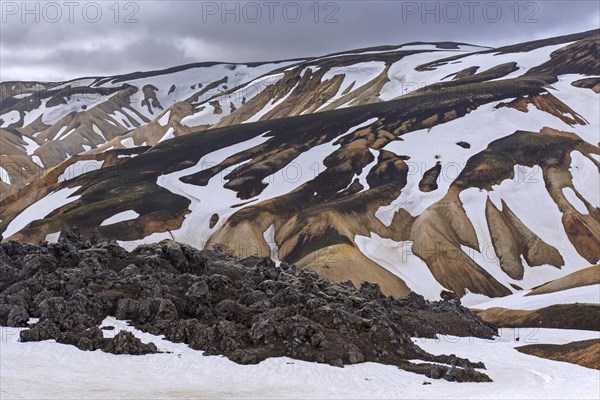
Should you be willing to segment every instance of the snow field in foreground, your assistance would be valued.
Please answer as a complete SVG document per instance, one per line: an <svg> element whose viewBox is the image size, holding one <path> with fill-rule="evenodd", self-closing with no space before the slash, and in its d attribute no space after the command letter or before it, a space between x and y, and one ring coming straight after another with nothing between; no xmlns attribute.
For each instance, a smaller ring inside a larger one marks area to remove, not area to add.
<svg viewBox="0 0 600 400"><path fill-rule="evenodd" d="M102 324L133 331L144 342L153 341L161 351L173 352L143 356L113 355L99 351L87 352L51 341L23 343L18 342L18 328L1 328L2 350L0 365L2 398L89 399L127 398L131 399L226 398L308 398L331 399L400 398L427 399L443 397L447 399L565 398L582 399L597 399L600 380L598 371L566 363L547 360L519 353L514 347L532 343L562 344L578 340L598 338L598 332L549 329L503 329L496 340L443 336L438 339L413 339L420 347L434 354L454 354L476 361L483 361L488 369L484 371L493 379L493 383L453 383L403 371L393 366L371 363L364 363L340 368L282 357L268 359L257 365L238 365L224 357L203 355L183 344L172 343L159 337L134 330L123 322L108 317ZM114 335L117 331L105 331L105 338ZM426 381L432 385L422 385Z"/></svg>

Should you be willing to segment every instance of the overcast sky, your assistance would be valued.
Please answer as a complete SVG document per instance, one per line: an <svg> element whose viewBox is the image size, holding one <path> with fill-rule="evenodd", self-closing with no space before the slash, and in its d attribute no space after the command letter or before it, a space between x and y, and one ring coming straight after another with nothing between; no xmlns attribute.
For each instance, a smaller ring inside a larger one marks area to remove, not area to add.
<svg viewBox="0 0 600 400"><path fill-rule="evenodd" d="M20 1L1 1L0 50L0 81L21 80L65 80L85 76L108 75L161 68L202 61L246 62L308 57L363 47L419 41L455 41L494 46L600 28L600 8L598 0L520 1L515 8L515 1L339 1L333 2L289 1L152 1L122 2L106 1L88 2L84 1L30 2L24 7Z"/></svg>

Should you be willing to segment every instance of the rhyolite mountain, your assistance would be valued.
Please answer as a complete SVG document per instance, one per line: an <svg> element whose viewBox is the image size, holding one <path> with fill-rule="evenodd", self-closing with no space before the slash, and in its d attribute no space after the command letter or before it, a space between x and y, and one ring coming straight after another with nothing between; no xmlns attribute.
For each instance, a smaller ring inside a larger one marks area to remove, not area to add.
<svg viewBox="0 0 600 400"><path fill-rule="evenodd" d="M600 30L492 49L459 43L416 43L350 51L317 58L256 64L198 64L157 71L99 78L86 78L64 83L3 82L0 87L0 173L0 229L4 240L51 241L76 224L86 236L95 231L128 247L170 239L208 250L215 247L240 258L252 255L267 256L315 271L329 280L378 283L385 294L406 295L412 291L431 299L458 298L475 305L475 300L508 296L572 274L600 262Z"/></svg>

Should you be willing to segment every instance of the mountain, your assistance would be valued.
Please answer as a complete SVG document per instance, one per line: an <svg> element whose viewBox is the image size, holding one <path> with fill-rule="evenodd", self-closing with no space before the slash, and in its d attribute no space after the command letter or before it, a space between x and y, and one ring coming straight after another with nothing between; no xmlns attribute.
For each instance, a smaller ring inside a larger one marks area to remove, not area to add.
<svg viewBox="0 0 600 400"><path fill-rule="evenodd" d="M189 108L193 102L205 99L260 76L277 67L289 65L292 61L279 63L249 64L202 63L183 66L160 71L140 72L120 76L85 78L59 83L33 82L4 82L0 84L0 126L2 130L2 155L10 157L2 164L8 164L3 182L2 192L18 190L33 176L57 165L75 155L93 150L104 144L154 120L170 109ZM133 146L126 141L119 148Z"/></svg>
<svg viewBox="0 0 600 400"><path fill-rule="evenodd" d="M170 239L200 248L217 247L238 257L266 256L317 272L324 278L361 285L364 281L378 283L385 294L406 295L412 291L431 299L460 298L465 305L485 304L493 298L517 295L600 262L600 113L600 30L492 49L457 43L422 43L357 50L317 58L260 64L201 64L107 78L87 78L64 83L10 82L1 83L2 169L0 227L4 240L55 241L59 233L76 224L85 235L95 231L128 247Z"/></svg>

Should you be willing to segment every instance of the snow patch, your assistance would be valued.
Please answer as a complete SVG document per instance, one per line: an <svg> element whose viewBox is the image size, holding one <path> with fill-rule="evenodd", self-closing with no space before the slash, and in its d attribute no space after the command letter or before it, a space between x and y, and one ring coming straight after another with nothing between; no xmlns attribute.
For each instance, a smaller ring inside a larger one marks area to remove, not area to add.
<svg viewBox="0 0 600 400"><path fill-rule="evenodd" d="M425 71L417 71L415 67L444 58L464 54L466 50L477 50L473 48L447 51L434 51L414 54L404 57L392 65L388 72L389 82L384 85L379 96L382 100L387 101L410 93L418 89L441 81L449 75L455 74L464 69L476 66L480 67L477 72L479 73L504 63L513 62L517 63L518 70L499 79L509 79L524 75L528 70L549 60L552 52L569 44L563 43L558 45L546 46L526 52L512 53L479 53L469 54L458 59L454 62L438 66L433 69Z"/></svg>
<svg viewBox="0 0 600 400"><path fill-rule="evenodd" d="M174 132L174 128L172 127L170 127L160 140L157 143L157 144L170 139L175 138Z"/></svg>
<svg viewBox="0 0 600 400"><path fill-rule="evenodd" d="M107 219L103 221L100 225L101 226L106 226L116 224L116 223L128 221L137 219L139 216L139 214L133 210L129 210L122 212L118 213Z"/></svg>
<svg viewBox="0 0 600 400"><path fill-rule="evenodd" d="M101 130L94 124L92 124L92 128L94 132L102 138L104 142L106 142L108 141Z"/></svg>
<svg viewBox="0 0 600 400"><path fill-rule="evenodd" d="M16 110L14 110L0 116L0 118L4 121L2 125L0 127L4 128L9 126L14 123L18 122L20 119L20 113Z"/></svg>
<svg viewBox="0 0 600 400"><path fill-rule="evenodd" d="M58 130L56 134L53 138L52 140L56 140L66 131L67 127L68 126L63 126Z"/></svg>
<svg viewBox="0 0 600 400"><path fill-rule="evenodd" d="M35 141L28 137L24 135L21 137L26 144L25 149L27 155L31 155L40 147Z"/></svg>
<svg viewBox="0 0 600 400"><path fill-rule="evenodd" d="M45 167L39 156L35 155L32 156L32 161L36 164L42 168L46 168Z"/></svg>
<svg viewBox="0 0 600 400"><path fill-rule="evenodd" d="M600 174L596 165L581 153L577 151L574 151L570 153L571 159L571 164L569 170L572 176L572 182L575 189L593 208L600 208Z"/></svg>
<svg viewBox="0 0 600 400"><path fill-rule="evenodd" d="M369 148L369 150L374 157L373 161L363 168L362 172L357 177L357 178L359 182L363 187L363 191L369 190L370 186L367 181L367 177L370 172L377 164L380 151Z"/></svg>
<svg viewBox="0 0 600 400"><path fill-rule="evenodd" d="M278 267L281 262L279 259L279 248L275 240L275 229L274 224L271 224L263 234L263 237L269 246L270 248L270 256L273 260Z"/></svg>
<svg viewBox="0 0 600 400"><path fill-rule="evenodd" d="M563 122L562 127L557 129L568 132L574 132L585 141L596 147L600 141L600 133L598 128L600 125L600 114L598 111L600 108L600 96L591 90L572 86L572 82L588 77L584 75L574 74L565 75L559 76L557 82L548 87L549 92L567 105L587 121L587 125L579 125L571 126Z"/></svg>
<svg viewBox="0 0 600 400"><path fill-rule="evenodd" d="M70 136L72 133L76 131L76 129L74 128L72 129L68 132L59 138L59 140L63 140Z"/></svg>
<svg viewBox="0 0 600 400"><path fill-rule="evenodd" d="M135 147L134 139L130 137L121 140L121 145L125 147L126 148L131 148Z"/></svg>
<svg viewBox="0 0 600 400"><path fill-rule="evenodd" d="M146 124L146 123L137 113L130 109L126 107L123 107L122 109L125 114L130 117L129 120L130 121L132 119L137 122L140 126Z"/></svg>
<svg viewBox="0 0 600 400"><path fill-rule="evenodd" d="M385 62L377 61L372 61L341 67L333 67L326 72L321 79L321 82L332 80L335 76L342 75L344 76L342 83L339 88L337 93L320 107L316 110L318 111L344 96L341 95L352 86L351 91L354 91L372 81L385 71L386 66Z"/></svg>
<svg viewBox="0 0 600 400"><path fill-rule="evenodd" d="M409 168L406 185L398 198L388 205L380 207L375 214L387 227L391 224L394 215L401 207L413 216L417 216L445 196L450 186L466 166L466 160L485 150L492 141L511 135L517 130L537 132L545 126L567 131L571 128L561 120L530 105L527 114L511 108L494 109L501 102L493 102L480 106L475 110L461 118L440 124L431 128L410 132L402 136L403 141L392 141L382 149L398 154L411 157L406 163ZM441 172L437 182L439 188L430 192L420 192L419 184L425 172L434 167L438 161L441 165ZM470 149L465 149L455 144L463 140L471 145ZM527 178L529 175L515 175ZM511 101L505 98L504 102ZM492 201L498 200L492 197Z"/></svg>
<svg viewBox="0 0 600 400"><path fill-rule="evenodd" d="M587 304L600 304L600 285L596 284L563 290L551 293L528 296L525 295L530 291L524 291L508 296L500 298L496 298L484 303L477 304L475 308L480 309L487 309L495 307L499 307L518 310L535 310L554 305L561 304L574 304L578 303Z"/></svg>
<svg viewBox="0 0 600 400"><path fill-rule="evenodd" d="M316 146L301 154L289 163L287 167L263 179L267 186L258 196L243 202L237 197L237 193L224 187L226 181L224 177L239 165L232 166L211 178L206 186L199 186L181 182L180 178L194 174L222 162L230 156L246 151L265 142L270 139L267 132L254 138L216 151L202 157L195 166L159 177L157 181L158 185L165 188L175 194L188 198L191 202L189 208L191 212L186 216L180 229L171 232L176 240L198 248L203 248L209 238L233 213L250 205L286 194L312 179L326 168L323 163L324 159L340 146L329 142ZM155 233L140 240L132 242L123 242L123 246L129 246L157 242L171 237L168 233ZM209 223L213 214L219 214L219 223L210 230Z"/></svg>
<svg viewBox="0 0 600 400"><path fill-rule="evenodd" d="M133 127L129 118L119 111L115 109L114 113L108 115L116 121L123 126L128 129L132 129Z"/></svg>
<svg viewBox="0 0 600 400"><path fill-rule="evenodd" d="M274 99L262 108L261 110L245 121L241 123L248 123L255 122L261 119L265 115L271 111L275 109L287 99L294 91L298 85L297 83L286 95L277 100Z"/></svg>
<svg viewBox="0 0 600 400"><path fill-rule="evenodd" d="M164 127L168 124L171 112L170 110L166 112L157 122L159 125Z"/></svg>
<svg viewBox="0 0 600 400"><path fill-rule="evenodd" d="M585 205L577 196L573 189L569 187L566 187L562 189L563 196L564 195L567 200L580 214L587 215L588 211Z"/></svg>
<svg viewBox="0 0 600 400"><path fill-rule="evenodd" d="M70 180L82 175L93 171L97 171L101 169L105 161L87 160L81 160L77 161L68 167L58 178L57 182L62 182Z"/></svg>
<svg viewBox="0 0 600 400"><path fill-rule="evenodd" d="M433 354L452 354L475 361L482 361L493 383L458 383L431 379L392 366L369 362L346 366L342 368L283 357L270 358L256 365L239 365L222 356L206 356L182 343L173 343L163 337L142 332L114 318L106 318L101 325L116 327L111 331L102 331L108 338L123 330L130 331L144 343L153 342L163 353L141 356L115 355L99 351L81 351L74 347L50 341L19 343L19 332L26 328L0 328L3 339L0 372L3 378L3 398L113 398L134 399L195 398L199 395L208 398L256 398L382 399L399 398L422 399L440 398L440 392L448 399L489 399L512 398L546 399L552 398L598 399L599 371L572 364L547 360L518 352L515 347L531 343L564 344L571 342L598 338L598 332L555 329L501 329L499 337L494 340L439 335L436 339L414 338L418 346ZM75 381L73 377L86 377ZM422 385L426 380L432 385Z"/></svg>
<svg viewBox="0 0 600 400"><path fill-rule="evenodd" d="M412 250L413 241L405 241L397 242L393 240L381 237L372 232L370 237L360 236L356 236L354 240L360 251L371 260L403 280L410 289L426 298L427 300L436 301L441 299L440 295L442 291L448 291L434 277L429 268L424 261L414 254Z"/></svg>
<svg viewBox="0 0 600 400"><path fill-rule="evenodd" d="M562 220L562 214L556 204L547 191L540 166L529 167L516 165L514 171L515 179L506 179L498 185L494 185L489 197L503 200L516 216L534 233L544 241L558 250L565 260L565 266L563 273L568 269L581 269L589 264L584 258L579 255L566 235Z"/></svg>
<svg viewBox="0 0 600 400"><path fill-rule="evenodd" d="M54 211L80 198L80 196L71 196L82 187L80 186L72 188L64 188L49 194L28 207L24 210L12 220L4 232L3 237L7 239L24 228L32 222L36 220L42 219Z"/></svg>
<svg viewBox="0 0 600 400"><path fill-rule="evenodd" d="M9 174L6 169L5 169L2 167L0 167L0 181L4 182L6 184L11 185L11 179Z"/></svg>
<svg viewBox="0 0 600 400"><path fill-rule="evenodd" d="M49 243L57 243L59 239L61 232L60 230L59 232L51 233L46 235L45 240L46 241Z"/></svg>

